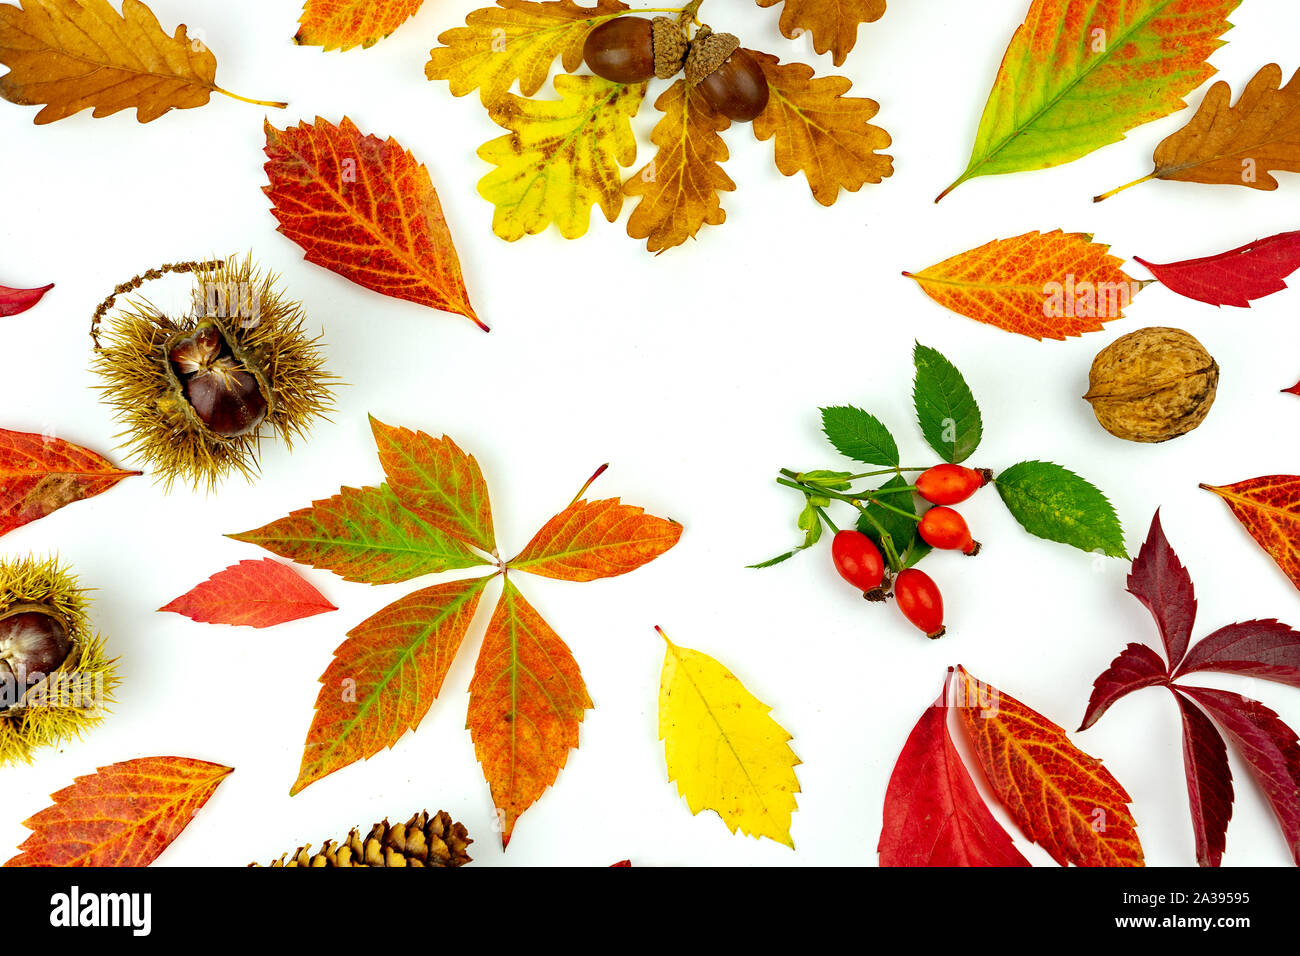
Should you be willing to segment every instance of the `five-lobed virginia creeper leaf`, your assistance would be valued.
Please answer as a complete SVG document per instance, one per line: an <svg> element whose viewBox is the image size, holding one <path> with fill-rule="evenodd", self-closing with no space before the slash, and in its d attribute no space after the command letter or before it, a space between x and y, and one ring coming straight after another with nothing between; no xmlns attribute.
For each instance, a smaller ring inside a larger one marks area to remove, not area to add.
<svg viewBox="0 0 1300 956"><path fill-rule="evenodd" d="M915 375L913 397L918 423L930 447L947 462L959 463L968 459L978 447L982 438L982 420L978 404L964 378L954 365L938 351L917 342L914 348Z"/></svg>
<svg viewBox="0 0 1300 956"><path fill-rule="evenodd" d="M1151 271L1162 284L1181 295L1216 306L1250 307L1251 301L1287 289L1285 279L1300 268L1300 231L1292 231L1263 239L1217 255L1166 264L1157 264L1135 256L1135 260Z"/></svg>
<svg viewBox="0 0 1300 956"><path fill-rule="evenodd" d="M1199 485L1203 489L1218 495L1261 547L1268 553L1296 587L1300 589L1300 476L1272 475L1249 479L1225 486Z"/></svg>
<svg viewBox="0 0 1300 956"><path fill-rule="evenodd" d="M878 418L859 408L851 406L832 406L821 409L823 431L830 442L839 452L847 457L865 464L897 467L900 463L899 451L895 440L887 428Z"/></svg>
<svg viewBox="0 0 1300 956"><path fill-rule="evenodd" d="M1215 72L1206 61L1230 26L1227 18L1241 0L1032 0L1025 20L1011 39L983 114L967 169L938 199L966 181L979 176L1045 168L1066 163L1123 138L1128 130L1184 108L1184 97Z"/></svg>
<svg viewBox="0 0 1300 956"><path fill-rule="evenodd" d="M1080 476L1057 464L1039 461L1026 461L1012 466L998 474L995 481L998 492L1012 515L1031 534L1088 551L1115 557L1127 557L1122 527L1112 505L1098 489Z"/></svg>
<svg viewBox="0 0 1300 956"><path fill-rule="evenodd" d="M337 610L321 593L290 568L269 558L258 561L245 560L220 572L159 610L181 614L201 623L213 623L263 628Z"/></svg>
<svg viewBox="0 0 1300 956"><path fill-rule="evenodd" d="M27 289L18 289L0 286L0 317L6 317L20 314L34 307L55 284L51 283L42 287Z"/></svg>
<svg viewBox="0 0 1300 956"><path fill-rule="evenodd" d="M139 123L151 122L171 110L204 106L214 92L263 106L283 107L287 104L246 100L215 85L216 57L202 42L189 36L183 24L169 37L147 5L137 0L123 0L120 14L105 0L20 0L21 6L0 4L0 63L10 68L0 79L0 97L18 104L44 106L34 119L37 124L51 123L92 107L95 119L135 107Z"/></svg>
<svg viewBox="0 0 1300 956"><path fill-rule="evenodd" d="M831 52L836 66L841 66L856 43L859 26L864 23L877 21L885 14L887 0L756 0L760 7L770 7L779 3L783 4L779 26L783 35L794 40L808 33L812 37L814 48L818 54Z"/></svg>
<svg viewBox="0 0 1300 956"><path fill-rule="evenodd" d="M357 46L368 48L385 38L418 12L424 0L306 0L294 42L300 45L319 46L326 51L351 49Z"/></svg>

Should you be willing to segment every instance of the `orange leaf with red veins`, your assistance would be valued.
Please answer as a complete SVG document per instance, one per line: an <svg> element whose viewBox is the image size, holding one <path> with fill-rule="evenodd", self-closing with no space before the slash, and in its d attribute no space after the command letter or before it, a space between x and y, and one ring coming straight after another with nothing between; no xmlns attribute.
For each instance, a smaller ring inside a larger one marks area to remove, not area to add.
<svg viewBox="0 0 1300 956"><path fill-rule="evenodd" d="M958 666L955 711L994 793L1027 837L1042 846L1059 865L1096 866L1143 866L1143 852L1136 833L1136 824L1128 808L1130 796L1099 760L1075 748L1062 728L1020 702L972 676Z"/></svg>
<svg viewBox="0 0 1300 956"><path fill-rule="evenodd" d="M349 632L346 641L335 650L335 658L322 676L315 715L307 737L299 775L290 792L291 796L330 773L396 744L406 731L415 729L433 704L473 618L488 577L437 585L415 592L390 604Z"/></svg>
<svg viewBox="0 0 1300 956"><path fill-rule="evenodd" d="M653 560L674 546L681 536L683 526L673 521L646 514L642 508L623 504L616 498L590 502L583 500L576 501L547 522L520 554L509 563L509 567L546 577L580 582L627 573Z"/></svg>
<svg viewBox="0 0 1300 956"><path fill-rule="evenodd" d="M798 39L805 32L811 33L815 51L821 55L831 50L836 67L841 65L856 44L859 25L881 19L886 10L886 0L757 0L759 6L765 8L784 3L779 25L783 35L791 39Z"/></svg>
<svg viewBox="0 0 1300 956"><path fill-rule="evenodd" d="M105 459L92 451L51 436L0 429L0 535L45 516L68 504L103 493L126 477L141 475L139 471L119 470Z"/></svg>
<svg viewBox="0 0 1300 956"><path fill-rule="evenodd" d="M570 751L578 746L579 726L592 704L572 652L507 578L500 600L487 629L471 683L467 724L502 823L502 846L507 846L518 818L553 784Z"/></svg>
<svg viewBox="0 0 1300 956"><path fill-rule="evenodd" d="M470 304L459 260L437 193L426 168L396 141L364 134L345 116L338 127L318 117L314 125L304 123L280 131L265 123L268 186L262 188L271 201L280 232L304 248L307 259L369 289L394 297L465 316L487 331Z"/></svg>
<svg viewBox="0 0 1300 956"><path fill-rule="evenodd" d="M326 51L351 49L359 45L366 49L385 38L418 12L424 0L307 0L299 22L300 27L293 41L299 45L320 46Z"/></svg>
<svg viewBox="0 0 1300 956"><path fill-rule="evenodd" d="M1213 492L1224 500L1234 515L1298 588L1300 588L1300 476L1274 475L1255 478L1222 487L1200 484L1201 489Z"/></svg>
<svg viewBox="0 0 1300 956"><path fill-rule="evenodd" d="M1122 260L1108 254L1110 246L1094 242L1091 235L1055 231L1050 233L1032 232L1010 239L996 240L948 259L917 273L902 273L916 280L928 296L948 309L987 324L1039 340L1046 338L1059 340L1104 328L1102 323L1123 317L1123 310L1146 283L1134 281L1122 271Z"/></svg>
<svg viewBox="0 0 1300 956"><path fill-rule="evenodd" d="M6 867L56 866L148 866L176 839L233 768L190 758L174 757L151 757L131 760L99 768L96 773L76 778L74 784L52 795L54 804L24 822L34 833L20 846L21 854L4 863Z"/></svg>
<svg viewBox="0 0 1300 956"><path fill-rule="evenodd" d="M180 614L200 623L212 623L263 628L336 610L319 592L287 565L266 558L261 560L246 560L224 570L159 610Z"/></svg>

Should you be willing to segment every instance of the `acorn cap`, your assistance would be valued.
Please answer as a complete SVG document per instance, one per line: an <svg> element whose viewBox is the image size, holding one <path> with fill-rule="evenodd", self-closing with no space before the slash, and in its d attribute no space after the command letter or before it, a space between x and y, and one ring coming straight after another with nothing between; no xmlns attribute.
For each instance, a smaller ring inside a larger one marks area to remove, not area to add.
<svg viewBox="0 0 1300 956"><path fill-rule="evenodd" d="M652 19L652 33L656 78L667 79L677 74L682 68L687 56L689 45L676 21L672 18L660 16Z"/></svg>
<svg viewBox="0 0 1300 956"><path fill-rule="evenodd" d="M697 34L690 46L690 51L685 64L686 78L689 84L697 84L715 72L740 46L739 37L728 33L714 33L705 25Z"/></svg>

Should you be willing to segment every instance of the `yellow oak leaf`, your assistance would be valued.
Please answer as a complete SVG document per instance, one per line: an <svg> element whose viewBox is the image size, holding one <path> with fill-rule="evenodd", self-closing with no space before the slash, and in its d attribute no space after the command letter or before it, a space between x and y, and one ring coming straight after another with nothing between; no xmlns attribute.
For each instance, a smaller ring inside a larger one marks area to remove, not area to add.
<svg viewBox="0 0 1300 956"><path fill-rule="evenodd" d="M893 173L892 156L876 152L891 145L891 134L869 122L880 108L872 99L845 96L852 84L844 76L815 77L812 68L800 63L780 64L778 57L762 53L753 53L769 82L770 96L768 106L753 122L755 136L760 140L774 139L775 158L778 169L788 177L802 170L818 202L827 207L835 203L841 188L855 193L866 183L878 184Z"/></svg>
<svg viewBox="0 0 1300 956"><path fill-rule="evenodd" d="M120 15L104 0L22 0L24 6L0 5L0 63L10 68L0 80L0 97L20 105L43 105L34 122L45 125L93 107L95 119L135 107L139 123L151 122L172 109L194 108L207 104L213 91L262 106L283 107L287 104L247 100L215 85L216 58L201 41L188 37L186 25L179 25L174 36L168 36L150 9L138 0L124 0Z"/></svg>
<svg viewBox="0 0 1300 956"><path fill-rule="evenodd" d="M511 242L555 224L566 238L579 238L588 230L592 205L599 204L610 223L618 217L623 203L623 180L620 168L632 165L636 156L636 143L630 122L643 101L646 84L622 85L592 76L557 75L553 83L560 100L535 100L507 94L490 106L491 119L512 132L481 146L477 155L497 167L479 182L478 192L496 207L493 222L494 233Z"/></svg>
<svg viewBox="0 0 1300 956"><path fill-rule="evenodd" d="M326 51L351 49L359 45L366 49L385 38L418 12L424 0L307 0L299 22L301 26L293 40L299 45L320 46Z"/></svg>
<svg viewBox="0 0 1300 956"><path fill-rule="evenodd" d="M675 645L660 631L667 645L659 695L659 736L664 742L669 781L675 781L694 815L707 808L717 812L731 832L767 838L794 848L789 831L799 786L793 767L801 763L787 742L793 738L769 716L770 708L748 692L734 674L710 656Z"/></svg>
<svg viewBox="0 0 1300 956"><path fill-rule="evenodd" d="M811 34L816 52L820 54L832 51L835 65L840 66L855 45L860 24L879 20L886 12L886 0L757 0L759 6L764 8L784 3L779 23L781 31L787 38L796 39L806 32Z"/></svg>
<svg viewBox="0 0 1300 956"><path fill-rule="evenodd" d="M725 222L726 212L721 208L719 192L735 190L735 184L719 164L729 157L728 149L718 133L730 128L731 121L708 108L682 78L660 96L654 106L664 114L650 136L659 149L654 159L629 179L623 188L626 195L643 197L629 219L627 230L632 238L647 239L647 250L658 253L693 238L704 224L717 225Z"/></svg>
<svg viewBox="0 0 1300 956"><path fill-rule="evenodd" d="M557 56L566 72L573 73L581 66L585 38L592 28L619 16L629 8L619 0L598 0L593 7L583 7L570 0L500 0L499 5L475 10L466 17L466 26L443 32L437 39L443 46L432 49L424 71L429 80L448 80L453 96L463 96L478 88L483 105L489 106L506 94L516 79L524 96L533 96L543 85Z"/></svg>

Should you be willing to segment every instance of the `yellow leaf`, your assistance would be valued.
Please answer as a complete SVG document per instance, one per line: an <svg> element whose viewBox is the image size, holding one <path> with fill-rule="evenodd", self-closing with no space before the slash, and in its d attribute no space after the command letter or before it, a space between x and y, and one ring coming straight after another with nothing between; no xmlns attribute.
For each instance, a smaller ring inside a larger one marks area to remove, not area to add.
<svg viewBox="0 0 1300 956"><path fill-rule="evenodd" d="M477 155L498 167L483 178L478 187L480 194L497 207L492 226L497 235L510 241L541 232L554 222L567 239L584 235L589 227L591 207L598 202L610 222L618 218L623 200L622 167L635 162L636 144L630 121L641 105L646 84L621 85L593 76L558 75L553 83L560 100L531 100L508 93L489 108L493 121L513 132L481 146Z"/></svg>
<svg viewBox="0 0 1300 956"><path fill-rule="evenodd" d="M0 79L0 97L22 105L44 105L34 120L38 125L53 122L92 107L95 119L136 107L139 123L149 122L172 110L205 106L213 92L245 100L215 85L216 58L199 40L190 38L184 25L178 27L174 36L167 35L150 9L138 0L125 0L120 15L104 0L23 0L24 6L0 5L0 62L11 70ZM244 100L258 105L282 107L286 104Z"/></svg>
<svg viewBox="0 0 1300 956"><path fill-rule="evenodd" d="M706 654L676 646L660 631L667 644L659 697L659 736L664 742L669 780L675 781L694 815L707 808L718 813L731 831L768 838L794 848L789 832L799 786L793 767L801 763L787 743L792 737L769 716L770 708L751 695L728 669Z"/></svg>
<svg viewBox="0 0 1300 956"><path fill-rule="evenodd" d="M647 239L648 251L659 252L693 238L704 224L717 225L725 221L726 215L720 204L719 192L735 190L735 184L719 164L728 158L728 149L718 133L729 128L731 122L703 105L684 80L679 80L659 97L654 107L665 114L655 127L651 139L659 148L654 160L628 180L624 188L625 195L642 197L628 222L627 231L632 238Z"/></svg>
<svg viewBox="0 0 1300 956"><path fill-rule="evenodd" d="M582 7L570 0L500 0L499 5L475 10L466 17L466 26L444 32L437 39L444 46L432 49L425 70L428 80L448 80L452 94L461 97L478 88L483 105L489 106L506 94L517 78L523 96L533 96L543 85L556 58L560 57L565 71L572 74L581 66L583 45L590 30L629 9L621 0L598 0L593 7Z"/></svg>
<svg viewBox="0 0 1300 956"><path fill-rule="evenodd" d="M320 46L326 51L351 49L359 45L366 49L385 38L418 12L424 0L307 0L300 20L300 28L293 40L299 45Z"/></svg>

